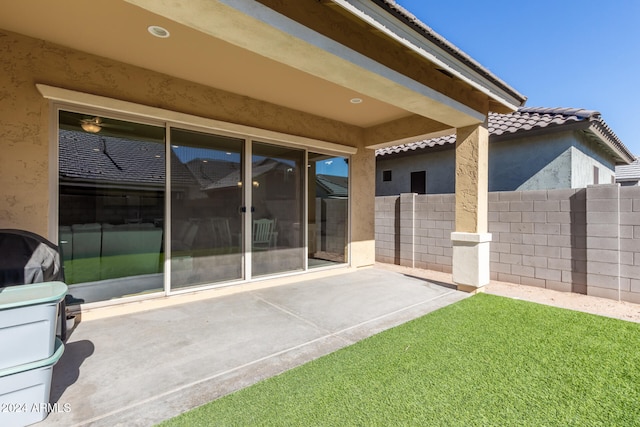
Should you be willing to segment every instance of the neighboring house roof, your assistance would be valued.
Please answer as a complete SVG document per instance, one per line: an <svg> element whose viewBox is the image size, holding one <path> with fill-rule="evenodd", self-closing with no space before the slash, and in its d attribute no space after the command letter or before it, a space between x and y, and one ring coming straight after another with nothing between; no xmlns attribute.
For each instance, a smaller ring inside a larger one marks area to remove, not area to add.
<svg viewBox="0 0 640 427"><path fill-rule="evenodd" d="M71 180L92 181L98 180L107 182L120 183L155 184L164 180L165 174L164 144L150 141L136 141L133 145L131 140L62 129L59 132L59 172L61 176Z"/></svg>
<svg viewBox="0 0 640 427"><path fill-rule="evenodd" d="M627 165L621 165L615 167L616 182L629 182L640 181L640 157L637 157L631 164Z"/></svg>
<svg viewBox="0 0 640 427"><path fill-rule="evenodd" d="M320 174L316 176L316 184L324 190L329 197L341 198L348 197L348 177L329 175Z"/></svg>
<svg viewBox="0 0 640 427"><path fill-rule="evenodd" d="M189 161L185 164L187 168L193 175L199 183L201 188L205 190L222 187L219 185L215 185L223 181L228 176L233 175L234 177L230 182L230 186L236 187L240 176L240 165L236 162L232 162L224 160L204 159L198 158ZM227 187L227 185L221 185Z"/></svg>
<svg viewBox="0 0 640 427"><path fill-rule="evenodd" d="M583 130L605 148L614 158L616 163L627 164L634 161L635 157L627 148L604 121L598 111L570 108L521 107L515 112L508 114L489 113L488 126L489 133L493 140L499 140L518 136L530 135L534 133L547 133L562 130ZM380 156L450 145L454 145L456 141L456 134L405 144L394 146L376 150L376 156Z"/></svg>
<svg viewBox="0 0 640 427"><path fill-rule="evenodd" d="M285 171L291 167L290 165L268 158L253 162L252 167L252 176L254 179L267 173L279 169ZM235 169L226 175L221 177L215 181L211 181L203 190L213 190L225 188L234 188L238 186L238 183L242 181L239 168L231 168Z"/></svg>

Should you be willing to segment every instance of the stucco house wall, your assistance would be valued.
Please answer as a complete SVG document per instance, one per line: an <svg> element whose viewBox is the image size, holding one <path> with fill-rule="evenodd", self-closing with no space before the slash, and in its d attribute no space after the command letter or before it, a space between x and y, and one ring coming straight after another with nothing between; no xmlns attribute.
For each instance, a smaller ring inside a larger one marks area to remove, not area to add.
<svg viewBox="0 0 640 427"><path fill-rule="evenodd" d="M597 167L599 172L599 184L606 184L615 183L615 164L610 157L604 154L603 150L594 143L586 139L581 133L576 136L583 142L574 148L572 155L573 159L572 166L572 188L583 188L594 183L594 167Z"/></svg>
<svg viewBox="0 0 640 427"><path fill-rule="evenodd" d="M615 165L604 150L588 140L580 132L567 131L535 136L489 142L489 191L545 190L571 188L583 188L594 183L594 166L599 170L599 183L611 183ZM451 149L424 149L393 155L377 156L376 196L387 196L410 192L411 188L410 175L416 171L426 171L426 184L427 194L449 194L455 192L455 154L452 143ZM383 182L383 171L391 170L392 181Z"/></svg>
<svg viewBox="0 0 640 427"><path fill-rule="evenodd" d="M435 151L427 155L415 152L400 155L397 157L393 156L377 157L376 174L376 196L387 196L410 192L411 186L410 176L411 172L426 171L426 190L428 194L443 194L455 192L455 156L453 150L445 150L441 151ZM393 175L391 181L383 181L383 173L389 169Z"/></svg>

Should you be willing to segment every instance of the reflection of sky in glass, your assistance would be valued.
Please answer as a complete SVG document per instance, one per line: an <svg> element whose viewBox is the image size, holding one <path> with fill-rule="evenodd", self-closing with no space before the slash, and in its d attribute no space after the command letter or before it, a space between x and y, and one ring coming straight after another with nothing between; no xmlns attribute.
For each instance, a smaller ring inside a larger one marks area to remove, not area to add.
<svg viewBox="0 0 640 427"><path fill-rule="evenodd" d="M316 162L316 174L321 175L329 175L347 177L348 175L348 165L345 161L345 158L339 157L333 157L335 158L324 159Z"/></svg>

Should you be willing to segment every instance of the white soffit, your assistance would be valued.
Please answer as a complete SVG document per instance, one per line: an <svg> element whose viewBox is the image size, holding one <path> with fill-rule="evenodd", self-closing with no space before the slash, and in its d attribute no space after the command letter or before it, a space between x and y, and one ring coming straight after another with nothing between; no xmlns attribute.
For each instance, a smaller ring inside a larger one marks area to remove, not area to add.
<svg viewBox="0 0 640 427"><path fill-rule="evenodd" d="M187 4L170 0L124 0L161 16L310 74L411 112L457 128L481 123L486 118L483 114L371 59L330 39L279 13L253 0L190 0Z"/></svg>

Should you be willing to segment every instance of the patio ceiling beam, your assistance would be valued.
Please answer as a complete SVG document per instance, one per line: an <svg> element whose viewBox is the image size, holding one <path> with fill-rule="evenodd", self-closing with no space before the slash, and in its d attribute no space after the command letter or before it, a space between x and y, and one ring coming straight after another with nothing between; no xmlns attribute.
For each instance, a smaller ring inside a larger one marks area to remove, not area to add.
<svg viewBox="0 0 640 427"><path fill-rule="evenodd" d="M359 94L379 100L407 111L456 128L481 123L485 120L485 112L480 112L433 89L383 65L253 0L191 0L186 8L182 3L169 0L125 0L129 3L171 20L291 67L350 89Z"/></svg>
<svg viewBox="0 0 640 427"><path fill-rule="evenodd" d="M455 128L446 125L417 115L403 118L368 128L365 131L366 148L376 149L389 147L447 135L455 133Z"/></svg>

